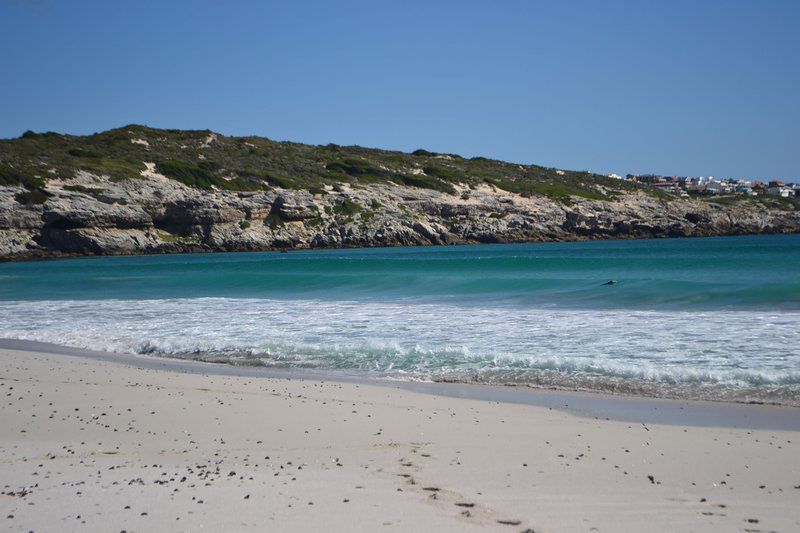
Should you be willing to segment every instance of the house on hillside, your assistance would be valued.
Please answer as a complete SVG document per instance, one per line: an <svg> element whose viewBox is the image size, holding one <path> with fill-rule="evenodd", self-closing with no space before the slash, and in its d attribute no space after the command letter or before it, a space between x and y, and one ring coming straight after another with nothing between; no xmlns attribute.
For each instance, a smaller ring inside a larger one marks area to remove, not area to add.
<svg viewBox="0 0 800 533"><path fill-rule="evenodd" d="M767 191L771 195L779 196L784 198L795 197L795 189L785 186L777 186L775 187L769 187Z"/></svg>

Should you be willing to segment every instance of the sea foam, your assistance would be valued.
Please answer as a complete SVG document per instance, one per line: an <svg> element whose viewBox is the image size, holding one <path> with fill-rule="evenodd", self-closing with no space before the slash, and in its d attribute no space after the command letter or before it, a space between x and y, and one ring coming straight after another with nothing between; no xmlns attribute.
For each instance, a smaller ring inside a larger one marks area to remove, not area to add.
<svg viewBox="0 0 800 533"><path fill-rule="evenodd" d="M77 300L50 302L0 302L0 313L6 318L0 328L1 337L42 341L84 348L240 364L361 371L374 375L436 380L460 380L561 386L670 395L670 391L725 399L732 396L794 403L800 390L800 312L725 311L586 310L389 302L211 298L154 300Z"/></svg>
<svg viewBox="0 0 800 533"><path fill-rule="evenodd" d="M0 264L0 337L36 340L93 349L251 365L312 368L390 378L469 381L613 391L650 395L799 403L800 393L800 306L800 234L744 237L446 247L307 251L292 253L193 254L169 256L120 257Z"/></svg>

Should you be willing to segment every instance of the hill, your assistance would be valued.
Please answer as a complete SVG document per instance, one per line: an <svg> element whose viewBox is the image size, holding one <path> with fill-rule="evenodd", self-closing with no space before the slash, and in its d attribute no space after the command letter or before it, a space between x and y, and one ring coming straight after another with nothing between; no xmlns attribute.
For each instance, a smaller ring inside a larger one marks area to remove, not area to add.
<svg viewBox="0 0 800 533"><path fill-rule="evenodd" d="M331 144L316 146L251 137L228 137L208 131L164 130L132 125L88 136L27 132L17 139L0 140L0 259L8 260L73 255L154 253L357 246L379 246L681 236L787 232L800 231L800 203L776 198L729 198L724 201L679 198L648 187L589 173L417 150L412 153Z"/></svg>

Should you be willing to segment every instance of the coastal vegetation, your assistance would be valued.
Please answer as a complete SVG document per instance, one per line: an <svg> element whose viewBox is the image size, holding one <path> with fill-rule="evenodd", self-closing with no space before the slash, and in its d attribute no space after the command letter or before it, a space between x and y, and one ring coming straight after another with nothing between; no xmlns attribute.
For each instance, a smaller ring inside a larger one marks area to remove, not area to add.
<svg viewBox="0 0 800 533"><path fill-rule="evenodd" d="M748 196L737 194L732 194L728 195L706 196L699 197L700 199L713 204L725 206L748 205L755 205L769 209L800 210L800 197L782 197L774 195L768 195Z"/></svg>
<svg viewBox="0 0 800 533"><path fill-rule="evenodd" d="M131 125L87 136L26 132L20 138L0 140L0 186L21 184L30 190L40 189L48 179L71 179L79 170L105 176L110 180L141 179L146 162L154 162L160 174L194 188L207 190L254 191L276 188L304 190L323 196L328 188L343 183L366 186L372 183L394 183L405 186L457 194L456 184L462 184L473 188L483 184L524 196L545 196L553 200L569 203L571 197L613 201L620 193L640 190L653 194L654 190L644 185L625 182L589 172L561 170L535 165L514 164L482 157L465 158L455 154L443 154L423 149L408 153L387 150L331 144L320 146L275 141L261 137L226 137L207 130L169 130Z"/></svg>
<svg viewBox="0 0 800 533"><path fill-rule="evenodd" d="M44 186L44 180L39 177L35 177L22 171L22 170L0 163L0 186L22 186L29 190L34 190L39 189Z"/></svg>
<svg viewBox="0 0 800 533"><path fill-rule="evenodd" d="M159 239L163 242L167 243L186 244L198 243L199 239L195 236L189 236L175 235L163 232L158 234Z"/></svg>
<svg viewBox="0 0 800 533"><path fill-rule="evenodd" d="M331 144L314 146L255 137L226 137L207 130L165 130L133 125L87 136L26 132L20 138L0 140L0 260L86 255L383 246L396 246L778 233L800 232L800 199L772 195L712 194L651 182L523 164L417 149L411 153Z"/></svg>

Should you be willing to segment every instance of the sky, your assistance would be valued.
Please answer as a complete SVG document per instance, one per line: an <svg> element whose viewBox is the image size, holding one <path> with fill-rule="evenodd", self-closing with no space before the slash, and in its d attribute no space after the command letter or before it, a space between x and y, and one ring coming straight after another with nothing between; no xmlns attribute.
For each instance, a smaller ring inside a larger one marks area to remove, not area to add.
<svg viewBox="0 0 800 533"><path fill-rule="evenodd" d="M17 137L26 130L87 134L133 123L163 128L208 129L227 135L254 135L313 144L350 144L409 151L417 148L602 173L651 173L800 181L800 1L720 1L472 1L240 1L204 0L182 1L0 0L0 138Z"/></svg>

